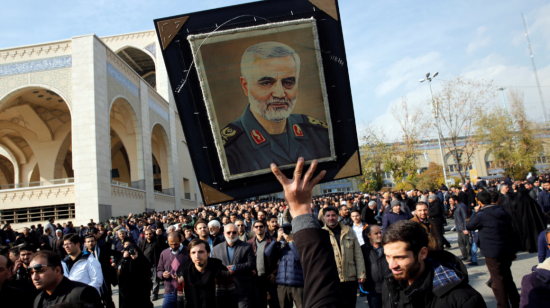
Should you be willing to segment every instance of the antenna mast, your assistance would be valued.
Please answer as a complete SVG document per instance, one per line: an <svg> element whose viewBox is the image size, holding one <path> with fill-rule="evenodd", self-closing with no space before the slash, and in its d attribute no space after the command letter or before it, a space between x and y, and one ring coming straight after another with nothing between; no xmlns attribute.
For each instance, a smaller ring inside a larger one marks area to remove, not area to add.
<svg viewBox="0 0 550 308"><path fill-rule="evenodd" d="M531 47L529 37L529 32L526 19L523 13L521 13L522 17L522 19L525 31L525 35L527 42L528 48L530 53L530 57L532 64L538 91L540 97L542 109L544 117L545 125L548 121L546 111L542 94L539 81L537 70L535 64L534 58Z"/></svg>

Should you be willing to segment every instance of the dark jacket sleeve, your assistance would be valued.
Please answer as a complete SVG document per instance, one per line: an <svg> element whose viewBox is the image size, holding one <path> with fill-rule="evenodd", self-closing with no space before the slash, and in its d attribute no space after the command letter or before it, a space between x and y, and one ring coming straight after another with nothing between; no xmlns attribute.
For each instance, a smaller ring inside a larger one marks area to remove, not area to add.
<svg viewBox="0 0 550 308"><path fill-rule="evenodd" d="M474 231L480 229L482 226L482 217L483 215L477 212L474 212L471 216L469 221L466 224L466 229L469 231Z"/></svg>
<svg viewBox="0 0 550 308"><path fill-rule="evenodd" d="M235 263L234 269L235 273L239 273L245 271L251 271L256 269L256 257L254 253L252 245L248 245L244 246L243 244L242 248L244 248L243 252L243 256L246 261L247 262L236 264Z"/></svg>
<svg viewBox="0 0 550 308"><path fill-rule="evenodd" d="M297 230L294 235L294 239L298 253L299 253L304 275L304 307L318 308L319 307L345 307L343 296L340 287L340 281L337 270L335 259L328 232L321 229L316 219L311 215L306 214L295 217L292 222L293 230ZM300 230L298 225L306 226Z"/></svg>
<svg viewBox="0 0 550 308"><path fill-rule="evenodd" d="M96 308L103 308L103 304L102 304L99 292L93 287L86 287L82 292L80 295L80 301L82 301L91 304Z"/></svg>

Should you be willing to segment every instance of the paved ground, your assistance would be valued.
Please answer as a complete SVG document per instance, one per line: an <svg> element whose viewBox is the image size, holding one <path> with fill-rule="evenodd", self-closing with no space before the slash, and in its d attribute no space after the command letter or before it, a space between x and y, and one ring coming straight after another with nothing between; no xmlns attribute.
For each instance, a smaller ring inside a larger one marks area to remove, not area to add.
<svg viewBox="0 0 550 308"><path fill-rule="evenodd" d="M491 289L484 284L489 278L489 274L484 259L478 251L478 260L479 266L471 267L468 268L469 278L470 283L477 291L481 293L487 304L487 308L496 308L496 302ZM537 253L518 253L518 259L512 263L512 271L518 292L521 292L521 280L523 276L530 273L533 266L538 264ZM446 239L451 243L452 247L449 251L458 256L461 256L458 248L456 232L446 231ZM358 297L356 308L369 308L365 297ZM113 299L118 308L118 288L113 289ZM162 295L161 298L154 302L155 308L162 308ZM448 220L449 226L445 229L449 230L454 224L453 220ZM162 286L161 285L160 295L163 291Z"/></svg>

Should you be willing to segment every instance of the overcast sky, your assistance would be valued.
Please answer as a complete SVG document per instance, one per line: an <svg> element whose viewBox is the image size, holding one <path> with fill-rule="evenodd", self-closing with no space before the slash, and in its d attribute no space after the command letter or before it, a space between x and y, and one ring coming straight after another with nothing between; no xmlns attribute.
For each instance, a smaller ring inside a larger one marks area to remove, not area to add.
<svg viewBox="0 0 550 308"><path fill-rule="evenodd" d="M380 1L358 0L340 0L340 6L357 123L372 123L385 126L390 136L395 134L397 127L391 124L390 106L406 95L412 104L424 104L429 92L428 84L417 82L428 72L439 71L439 76L434 79L434 90L437 90L438 80L447 79L460 75L478 79L493 80L496 85L508 87L513 86L523 90L528 114L537 120L543 120L541 106L527 47L520 13L525 13L530 29L530 37L547 111L550 118L550 3L541 0L501 1L430 1L388 0ZM93 1L34 0L30 1L6 1L2 5L2 17L0 21L0 48L4 48L65 39L78 35L93 33L99 36L105 36L153 29L153 19L237 4L251 1L225 0L176 1L166 0L145 1L139 0ZM503 104L498 95L495 104ZM431 116L427 107L426 116Z"/></svg>

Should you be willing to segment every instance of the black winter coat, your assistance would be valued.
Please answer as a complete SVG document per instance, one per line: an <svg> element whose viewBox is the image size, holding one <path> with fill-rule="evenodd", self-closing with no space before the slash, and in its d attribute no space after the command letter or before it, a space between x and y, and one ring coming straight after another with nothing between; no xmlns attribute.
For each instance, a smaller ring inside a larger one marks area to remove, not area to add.
<svg viewBox="0 0 550 308"><path fill-rule="evenodd" d="M367 274L366 291L373 293L382 293L382 288L384 281L384 277L392 273L391 272L382 247L382 252L379 257L376 250L370 243L368 238L366 238L365 243L361 248L364 257L365 263L365 267Z"/></svg>
<svg viewBox="0 0 550 308"><path fill-rule="evenodd" d="M377 214L377 210L376 206L375 208L371 210L367 205L362 211L362 220L366 223L370 225L373 224L377 224L377 219L376 221L375 217Z"/></svg>
<svg viewBox="0 0 550 308"><path fill-rule="evenodd" d="M472 214L469 221L466 224L468 231L473 231L478 230L481 251L484 256L494 258L513 257L516 252L514 242L515 233L512 227L512 218L505 210L502 205L494 205L486 205L477 212Z"/></svg>
<svg viewBox="0 0 550 308"><path fill-rule="evenodd" d="M51 296L47 295L46 291L42 291L35 297L34 301L33 308L42 308L45 303L49 299L51 306L54 306L61 303L75 303L81 301L91 304L95 308L103 308L99 292L95 288L79 282L69 280L68 278L64 277L61 282L54 291Z"/></svg>
<svg viewBox="0 0 550 308"><path fill-rule="evenodd" d="M459 278L457 281L450 281L441 286L434 288L434 269L428 259L424 261L426 266L424 271L415 282L409 286L396 281L391 273L385 277L385 282L383 286L382 299L384 308L398 308L402 307L425 308L486 308L486 305L480 293L479 293L468 284L468 277L466 268L459 258L446 251L428 251L428 258L434 260L443 266L454 271Z"/></svg>
<svg viewBox="0 0 550 308"><path fill-rule="evenodd" d="M442 208L439 200L437 199L430 203L429 204L429 216L431 221L437 226L443 225L445 220L444 220Z"/></svg>

